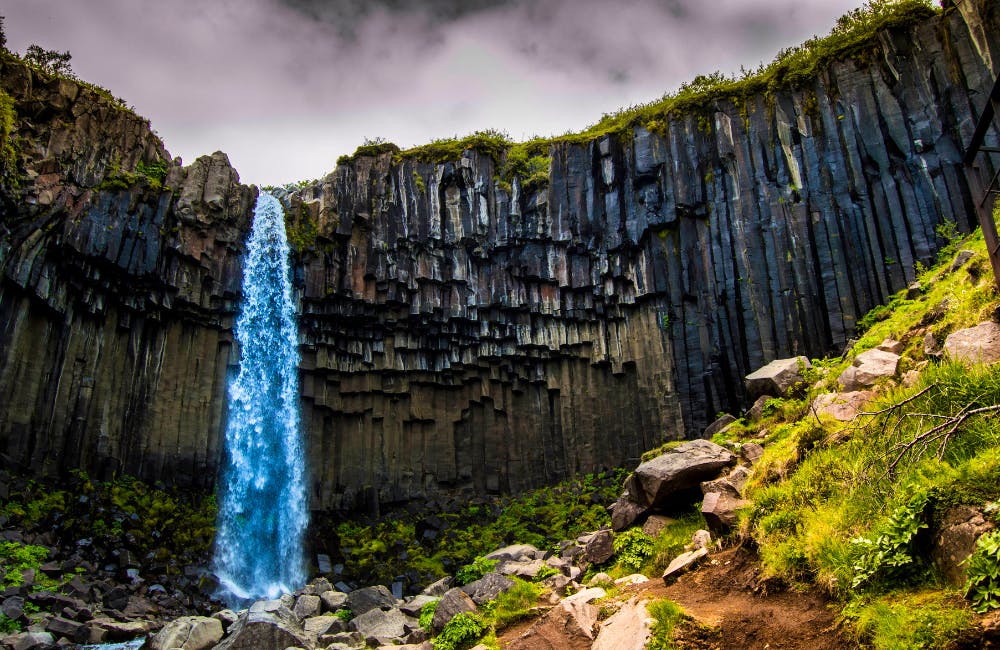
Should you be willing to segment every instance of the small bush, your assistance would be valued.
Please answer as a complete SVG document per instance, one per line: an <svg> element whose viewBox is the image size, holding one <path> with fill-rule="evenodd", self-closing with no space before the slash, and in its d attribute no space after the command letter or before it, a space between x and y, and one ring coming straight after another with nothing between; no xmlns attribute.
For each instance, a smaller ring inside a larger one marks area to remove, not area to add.
<svg viewBox="0 0 1000 650"><path fill-rule="evenodd" d="M967 561L967 581L965 587L966 598L970 600L974 611L981 613L1000 608L1000 530L995 530L981 536L977 541L975 552Z"/></svg>
<svg viewBox="0 0 1000 650"><path fill-rule="evenodd" d="M432 640L433 650L462 650L475 644L488 628L480 616L470 613L460 613L450 620L444 627L439 635Z"/></svg>
<svg viewBox="0 0 1000 650"><path fill-rule="evenodd" d="M930 491L918 491L904 504L896 509L890 517L882 533L874 540L862 537L855 538L852 542L862 549L861 555L854 566L855 575L851 586L855 589L865 587L879 580L902 579L912 570L916 562L912 547L918 531L928 526L925 515L927 507L932 495Z"/></svg>
<svg viewBox="0 0 1000 650"><path fill-rule="evenodd" d="M618 564L632 571L638 571L648 559L653 555L655 546L654 540L638 528L632 528L616 535L613 542L614 551Z"/></svg>
<svg viewBox="0 0 1000 650"><path fill-rule="evenodd" d="M432 629L432 623L433 617L439 602L439 600L435 600L425 604L420 611L419 620L419 624L422 629L430 633Z"/></svg>
<svg viewBox="0 0 1000 650"><path fill-rule="evenodd" d="M345 622L348 622L354 618L354 614L352 610L348 609L342 609L337 611L334 615L339 618ZM436 607L436 601L435 604Z"/></svg>
<svg viewBox="0 0 1000 650"><path fill-rule="evenodd" d="M455 579L461 585L465 585L480 579L486 574L492 571L497 567L498 560L487 559L483 557L479 557L469 564L462 567L456 574Z"/></svg>

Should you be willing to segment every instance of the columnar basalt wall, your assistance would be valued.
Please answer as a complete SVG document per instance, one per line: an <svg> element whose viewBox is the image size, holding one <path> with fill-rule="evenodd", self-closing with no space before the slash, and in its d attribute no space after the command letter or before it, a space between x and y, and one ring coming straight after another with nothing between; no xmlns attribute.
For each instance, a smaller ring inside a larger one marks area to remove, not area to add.
<svg viewBox="0 0 1000 650"><path fill-rule="evenodd" d="M934 230L947 220L971 227L971 201L960 160L995 74L1000 18L994 2L968 2L915 28L886 32L857 58L832 64L813 83L736 105L722 101L707 113L674 117L654 132L639 128L582 145L554 144L548 185L531 190L498 182L497 161L474 150L438 166L387 154L357 157L314 185L282 197L303 240L294 277L301 301L303 419L308 437L313 506L344 508L459 492L517 491L585 471L635 462L642 451L668 439L697 436L714 414L742 404L741 377L771 359L796 354L820 354L843 346L860 315L912 281L915 262L929 262L942 242ZM79 122L70 123L40 135L22 126L28 169L52 169L21 192L14 226L6 225L0 245L0 404L0 446L11 461L54 473L72 467L116 469L180 483L210 484L218 461L227 369L234 363L230 329L239 288L240 254L254 196L219 153L185 168L172 164L165 184L179 191L98 189L116 155L125 170L143 160L167 160L161 145L93 143ZM3 85L25 112L31 104L3 73ZM78 150L51 153L56 139L78 139ZM88 160L91 178L72 176L75 160ZM42 207L39 198L47 181L61 189Z"/></svg>

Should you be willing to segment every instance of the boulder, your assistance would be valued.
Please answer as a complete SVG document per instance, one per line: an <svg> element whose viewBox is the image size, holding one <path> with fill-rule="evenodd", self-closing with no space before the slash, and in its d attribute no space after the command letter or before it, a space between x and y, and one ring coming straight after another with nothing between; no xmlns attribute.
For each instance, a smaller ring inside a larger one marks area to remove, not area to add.
<svg viewBox="0 0 1000 650"><path fill-rule="evenodd" d="M57 616L49 620L44 630L51 633L56 637L65 637L74 643L81 644L88 642L90 634L89 627L85 624L69 619Z"/></svg>
<svg viewBox="0 0 1000 650"><path fill-rule="evenodd" d="M443 596L451 587L453 580L451 576L446 576L426 587L421 593L428 596L439 597Z"/></svg>
<svg viewBox="0 0 1000 650"><path fill-rule="evenodd" d="M1000 361L1000 324L988 321L971 328L964 329L954 332L947 337L944 344L944 351L950 358L970 364L975 363L991 364Z"/></svg>
<svg viewBox="0 0 1000 650"><path fill-rule="evenodd" d="M325 635L335 634L347 630L347 625L344 620L337 616L329 614L319 615L305 619L302 624L304 631L309 635L315 638Z"/></svg>
<svg viewBox="0 0 1000 650"><path fill-rule="evenodd" d="M246 612L242 613L237 621L230 629L229 634L222 642L215 646L215 650L284 650L290 647L310 647L308 636L302 628L299 620L291 610L279 600L257 601Z"/></svg>
<svg viewBox="0 0 1000 650"><path fill-rule="evenodd" d="M735 456L720 446L705 440L688 441L668 451L655 458L640 464L626 482L626 487L631 499L644 506L656 508L668 505L670 496L679 491L695 487L705 480L715 478L722 469L735 463Z"/></svg>
<svg viewBox="0 0 1000 650"><path fill-rule="evenodd" d="M843 423L854 419L862 409L875 395L874 391L862 390L837 393L826 393L817 396L812 403L812 407L818 415L826 415Z"/></svg>
<svg viewBox="0 0 1000 650"><path fill-rule="evenodd" d="M600 610L585 598L568 598L561 601L533 624L528 630L505 646L505 650L589 650L594 640L594 627Z"/></svg>
<svg viewBox="0 0 1000 650"><path fill-rule="evenodd" d="M968 249L964 249L959 251L954 259L952 264L949 268L949 272L953 272L957 270L967 263L974 256L974 252Z"/></svg>
<svg viewBox="0 0 1000 650"><path fill-rule="evenodd" d="M604 621L592 646L592 650L641 650L645 648L650 636L652 620L646 609L646 601L633 597L614 614Z"/></svg>
<svg viewBox="0 0 1000 650"><path fill-rule="evenodd" d="M372 609L350 621L349 628L358 632L367 639L377 638L386 639L402 638L411 630L420 627L417 620L407 616L397 609L393 608L386 611L378 609Z"/></svg>
<svg viewBox="0 0 1000 650"><path fill-rule="evenodd" d="M858 355L851 366L846 369L840 376L838 380L844 392L857 391L872 387L881 379L894 377L896 375L901 357L897 354L876 348L874 348Z"/></svg>
<svg viewBox="0 0 1000 650"><path fill-rule="evenodd" d="M502 561L498 567L497 572L507 576L515 576L526 579L532 579L547 565L542 559L535 560L512 560Z"/></svg>
<svg viewBox="0 0 1000 650"><path fill-rule="evenodd" d="M206 650L216 645L222 638L224 633L222 624L218 619L198 616L185 616L170 622L148 641L149 650Z"/></svg>
<svg viewBox="0 0 1000 650"><path fill-rule="evenodd" d="M610 559L614 554L613 541L614 537L612 531L603 529L595 532L585 544L582 556L583 561L593 564L602 564Z"/></svg>
<svg viewBox="0 0 1000 650"><path fill-rule="evenodd" d="M293 611L301 619L312 617L320 614L322 602L320 596L308 594L304 594L296 599Z"/></svg>
<svg viewBox="0 0 1000 650"><path fill-rule="evenodd" d="M55 640L52 634L48 632L28 631L4 637L2 641L14 650L38 650L43 648L47 649L54 646Z"/></svg>
<svg viewBox="0 0 1000 650"><path fill-rule="evenodd" d="M718 532L723 532L733 527L738 521L737 510L750 502L722 492L705 494L702 506L702 513L711 530Z"/></svg>
<svg viewBox="0 0 1000 650"><path fill-rule="evenodd" d="M334 612L346 607L348 600L348 595L344 593L334 590L328 590L320 594L321 606L321 610L325 612Z"/></svg>
<svg viewBox="0 0 1000 650"><path fill-rule="evenodd" d="M699 529L692 535L691 550L708 549L712 541L711 535L709 531L701 529Z"/></svg>
<svg viewBox="0 0 1000 650"><path fill-rule="evenodd" d="M324 577L318 577L305 586L303 592L306 594L318 596L325 592L333 589L333 587L329 581Z"/></svg>
<svg viewBox="0 0 1000 650"><path fill-rule="evenodd" d="M440 598L423 594L415 596L400 606L400 610L405 614L410 616L419 617L421 611L424 606L431 602L436 602Z"/></svg>
<svg viewBox="0 0 1000 650"><path fill-rule="evenodd" d="M494 571L486 574L480 579L461 587L461 590L468 594L476 605L482 605L487 602L496 598L499 594L507 592L515 586L515 582L511 579Z"/></svg>
<svg viewBox="0 0 1000 650"><path fill-rule="evenodd" d="M723 414L714 421L703 431L702 438L706 439L710 439L717 433L721 431L737 420L735 417L729 414Z"/></svg>
<svg viewBox="0 0 1000 650"><path fill-rule="evenodd" d="M20 620L24 614L24 606L25 602L23 597L19 596L12 596L4 599L0 607L0 612L9 619L15 620Z"/></svg>
<svg viewBox="0 0 1000 650"><path fill-rule="evenodd" d="M396 600L387 587L380 585L366 587L353 591L347 595L348 608L357 616L365 613L373 609L388 609L396 606Z"/></svg>
<svg viewBox="0 0 1000 650"><path fill-rule="evenodd" d="M225 634L231 626L236 623L238 619L238 615L230 609L224 609L212 614L211 618L219 620L223 628Z"/></svg>
<svg viewBox="0 0 1000 650"><path fill-rule="evenodd" d="M473 612L477 611L477 607L474 601L461 588L452 588L442 596L435 610L432 622L432 627L437 630L441 630L455 615L465 612Z"/></svg>
<svg viewBox="0 0 1000 650"><path fill-rule="evenodd" d="M610 513L612 530L619 531L629 528L646 513L648 509L632 500L631 501L628 491L613 504L608 509Z"/></svg>
<svg viewBox="0 0 1000 650"><path fill-rule="evenodd" d="M502 561L503 560L520 560L525 559L529 560L542 559L543 554L537 548L529 544L516 544L493 551L485 556L486 559Z"/></svg>
<svg viewBox="0 0 1000 650"><path fill-rule="evenodd" d="M642 525L642 529L644 533L654 538L658 537L662 530L676 521L675 519L662 515L650 515Z"/></svg>
<svg viewBox="0 0 1000 650"><path fill-rule="evenodd" d="M756 464L761 458L764 452L763 447L756 443L749 442L741 444L740 448L740 456L748 463L752 466Z"/></svg>
<svg viewBox="0 0 1000 650"><path fill-rule="evenodd" d="M965 505L952 506L944 512L941 523L934 536L931 551L931 559L943 576L952 584L958 586L962 585L966 579L964 562L974 552L977 539L983 534L992 530L994 526L984 518L982 513L975 508Z"/></svg>
<svg viewBox="0 0 1000 650"><path fill-rule="evenodd" d="M901 355L905 348L904 344L900 341L889 338L882 340L884 341L875 348L880 350L892 353L892 354Z"/></svg>
<svg viewBox="0 0 1000 650"><path fill-rule="evenodd" d="M746 416L749 421L760 421L764 416L764 411L766 406L769 401L776 399L775 397L769 394L765 394L758 397L747 411Z"/></svg>
<svg viewBox="0 0 1000 650"><path fill-rule="evenodd" d="M664 583L669 585L672 582L681 574L694 566L708 555L708 550L703 547L689 552L683 553L675 558L668 566L665 570L662 576Z"/></svg>
<svg viewBox="0 0 1000 650"><path fill-rule="evenodd" d="M792 357L773 361L745 377L745 386L748 394L752 397L764 395L772 395L785 396L804 381L801 371L802 368L811 368L811 362L804 356Z"/></svg>

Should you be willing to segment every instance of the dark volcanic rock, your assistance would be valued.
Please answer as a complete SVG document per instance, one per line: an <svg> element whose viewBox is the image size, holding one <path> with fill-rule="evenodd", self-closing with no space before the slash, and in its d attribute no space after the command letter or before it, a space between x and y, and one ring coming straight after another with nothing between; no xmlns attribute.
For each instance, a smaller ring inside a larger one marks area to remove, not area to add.
<svg viewBox="0 0 1000 650"><path fill-rule="evenodd" d="M680 445L651 460L640 464L626 482L626 487L632 499L641 505L652 508L661 508L669 505L670 495L699 485L702 481L714 479L722 469L737 462L735 456L720 446L705 440L695 440Z"/></svg>
<svg viewBox="0 0 1000 650"><path fill-rule="evenodd" d="M241 615L239 619L230 629L226 638L216 646L216 650L283 650L290 647L309 647L308 638L297 617L279 601L258 601L246 612Z"/></svg>
<svg viewBox="0 0 1000 650"><path fill-rule="evenodd" d="M971 195L960 164L975 117L994 80L988 61L1000 60L998 14L988 0L968 0L956 11L882 33L862 57L836 60L799 88L779 88L739 104L719 100L698 114L671 114L653 132L641 126L587 142L552 145L549 181L532 187L495 181L502 161L473 150L441 165L387 154L356 157L313 184L282 197L299 244L294 271L302 337L302 404L316 508L341 508L422 498L445 492L516 492L587 471L635 463L643 451L671 439L697 437L718 411L738 412L745 397L741 379L770 360L842 347L862 314L914 280L914 263L929 263L940 245L934 227L957 217L962 231L972 226ZM235 361L232 326L239 296L241 256L257 189L242 185L223 153L175 164L145 120L109 104L89 87L50 78L7 56L0 61L0 87L14 98L24 178L19 190L0 190L0 452L14 464L52 476L80 467L99 479L123 473L179 485L212 486L220 453L227 372ZM139 163L166 165L162 185L139 177Z"/></svg>

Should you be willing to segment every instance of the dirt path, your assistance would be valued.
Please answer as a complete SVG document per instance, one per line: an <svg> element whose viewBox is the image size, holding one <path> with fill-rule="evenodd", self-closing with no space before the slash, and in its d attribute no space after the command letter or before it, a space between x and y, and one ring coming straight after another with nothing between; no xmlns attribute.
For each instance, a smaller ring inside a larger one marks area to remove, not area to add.
<svg viewBox="0 0 1000 650"><path fill-rule="evenodd" d="M818 593L801 593L771 584L762 585L759 577L760 567L754 554L739 547L713 553L700 568L681 577L668 587L659 579L624 588L620 598L623 602L635 595L650 599L670 599L680 604L700 625L681 625L676 638L678 647L690 649L749 650L782 649L837 650L858 647L839 633L828 599ZM500 635L501 646L518 636L533 623L526 621Z"/></svg>
<svg viewBox="0 0 1000 650"><path fill-rule="evenodd" d="M817 593L802 593L770 585L770 589L762 588L759 578L759 566L753 554L740 547L712 554L708 562L697 570L682 576L673 584L666 586L658 579L632 587L629 591L655 598L668 598L678 603L697 621L718 631L710 637L696 634L690 639L680 639L683 648L756 649L786 649L797 648L821 650L857 647L839 633L828 599Z"/></svg>

